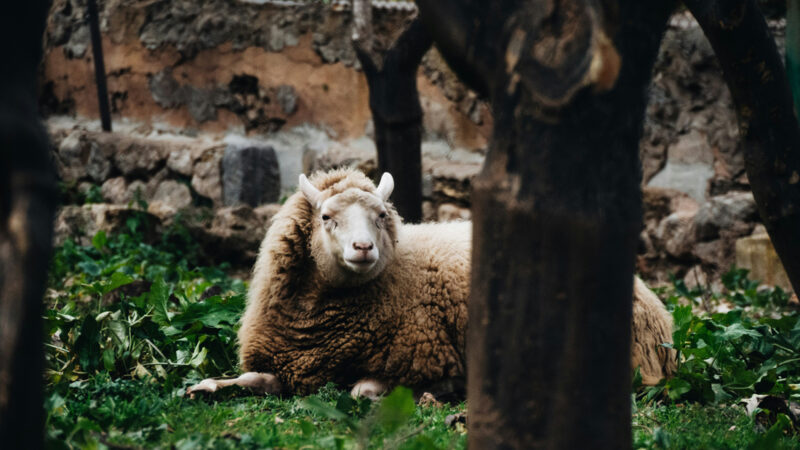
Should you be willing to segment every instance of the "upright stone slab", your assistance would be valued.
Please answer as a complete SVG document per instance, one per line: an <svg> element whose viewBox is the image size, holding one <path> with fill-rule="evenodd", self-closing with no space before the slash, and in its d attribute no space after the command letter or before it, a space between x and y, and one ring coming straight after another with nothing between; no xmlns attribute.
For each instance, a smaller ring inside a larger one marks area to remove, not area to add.
<svg viewBox="0 0 800 450"><path fill-rule="evenodd" d="M224 206L233 206L241 204L246 204L254 207L266 203L273 203L278 201L280 193L280 174L277 156L273 148L269 146L244 146L232 144L226 147L222 163L223 183L222 181L223 200Z"/></svg>

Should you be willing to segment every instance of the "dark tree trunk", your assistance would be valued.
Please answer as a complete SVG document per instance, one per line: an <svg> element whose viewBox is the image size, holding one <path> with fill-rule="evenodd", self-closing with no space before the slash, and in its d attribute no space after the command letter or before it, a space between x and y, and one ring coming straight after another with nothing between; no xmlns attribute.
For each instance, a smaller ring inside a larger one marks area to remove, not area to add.
<svg viewBox="0 0 800 450"><path fill-rule="evenodd" d="M43 400L42 301L51 246L52 222L56 196L54 177L49 156L47 139L36 110L36 70L40 57L45 18L50 2L39 0L8 3L0 19L0 42L4 43L6 66L0 73L0 444L5 448L35 449L43 446Z"/></svg>
<svg viewBox="0 0 800 450"><path fill-rule="evenodd" d="M791 281L795 292L800 294L800 129L794 112L791 89L773 38L754 0L688 0L684 2L701 25L719 60L735 103L745 150L745 164L748 177L761 217Z"/></svg>
<svg viewBox="0 0 800 450"><path fill-rule="evenodd" d="M422 169L421 160L422 114L416 82L417 72L421 59L432 44L431 38L417 18L403 33L394 45L382 55L382 61L374 61L372 56L355 46L356 51L367 79L377 147L379 173L390 172L394 176L396 188L392 196L394 205L406 222L419 222L422 218Z"/></svg>
<svg viewBox="0 0 800 450"><path fill-rule="evenodd" d="M417 1L439 49L459 74L463 69L474 88L488 91L496 124L485 166L473 184L473 262L467 349L468 361L469 446L475 448L630 448L630 331L633 269L641 218L640 172L638 150L651 71L673 2L611 1Z"/></svg>

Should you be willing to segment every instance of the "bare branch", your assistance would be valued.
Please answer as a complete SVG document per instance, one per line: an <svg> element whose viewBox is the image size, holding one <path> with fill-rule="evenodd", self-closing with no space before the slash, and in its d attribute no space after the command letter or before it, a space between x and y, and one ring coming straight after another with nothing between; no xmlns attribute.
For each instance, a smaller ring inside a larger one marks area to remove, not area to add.
<svg viewBox="0 0 800 450"><path fill-rule="evenodd" d="M800 128L793 110L792 95L784 68L774 41L755 0L686 0L685 3L700 24L709 40L723 69L725 78L733 97L745 146L745 163L749 181L761 216L796 292L800 290Z"/></svg>

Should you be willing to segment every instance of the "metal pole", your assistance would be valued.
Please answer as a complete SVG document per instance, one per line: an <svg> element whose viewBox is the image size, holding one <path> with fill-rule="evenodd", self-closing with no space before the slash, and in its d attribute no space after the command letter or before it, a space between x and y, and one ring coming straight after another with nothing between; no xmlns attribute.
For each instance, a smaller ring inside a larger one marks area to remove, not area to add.
<svg viewBox="0 0 800 450"><path fill-rule="evenodd" d="M97 92L102 129L107 132L111 132L111 118L108 97L106 77L103 54L96 0L88 0L88 10L90 31L94 61L95 75L97 87Z"/></svg>

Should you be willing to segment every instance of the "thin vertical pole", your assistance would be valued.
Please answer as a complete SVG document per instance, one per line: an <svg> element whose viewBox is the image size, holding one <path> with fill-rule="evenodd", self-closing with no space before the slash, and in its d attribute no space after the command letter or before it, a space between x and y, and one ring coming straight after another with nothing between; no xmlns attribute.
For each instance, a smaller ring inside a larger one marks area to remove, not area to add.
<svg viewBox="0 0 800 450"><path fill-rule="evenodd" d="M94 61L95 74L100 115L103 130L107 132L111 132L111 118L108 97L106 77L103 54L96 0L88 0L88 7L90 31Z"/></svg>

